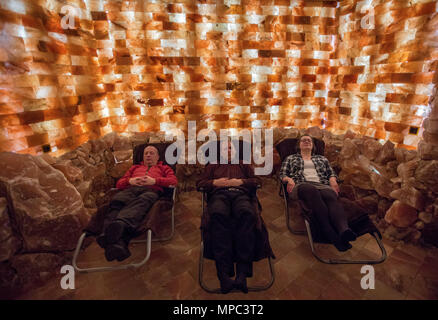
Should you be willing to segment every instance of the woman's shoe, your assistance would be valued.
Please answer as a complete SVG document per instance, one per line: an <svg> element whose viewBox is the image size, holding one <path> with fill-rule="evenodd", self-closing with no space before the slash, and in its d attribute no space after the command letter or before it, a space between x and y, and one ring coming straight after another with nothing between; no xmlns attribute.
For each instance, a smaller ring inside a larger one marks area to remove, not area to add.
<svg viewBox="0 0 438 320"><path fill-rule="evenodd" d="M221 293L224 294L226 294L230 292L234 287L234 282L231 278L224 274L223 274L219 277Z"/></svg>
<svg viewBox="0 0 438 320"><path fill-rule="evenodd" d="M350 241L355 241L357 239L357 235L350 229L346 229L340 236L341 240L345 243L348 243Z"/></svg>
<svg viewBox="0 0 438 320"><path fill-rule="evenodd" d="M234 283L234 287L239 290L241 290L244 294L248 293L247 280L246 276L244 275L238 275L235 280Z"/></svg>
<svg viewBox="0 0 438 320"><path fill-rule="evenodd" d="M338 251L343 252L344 252L352 248L352 246L349 242L345 242L341 240L343 239L339 239L338 241L334 242L334 246L336 247Z"/></svg>
<svg viewBox="0 0 438 320"><path fill-rule="evenodd" d="M96 241L101 248L105 249L105 248L107 244L105 239L105 235L103 233L98 236L97 235Z"/></svg>

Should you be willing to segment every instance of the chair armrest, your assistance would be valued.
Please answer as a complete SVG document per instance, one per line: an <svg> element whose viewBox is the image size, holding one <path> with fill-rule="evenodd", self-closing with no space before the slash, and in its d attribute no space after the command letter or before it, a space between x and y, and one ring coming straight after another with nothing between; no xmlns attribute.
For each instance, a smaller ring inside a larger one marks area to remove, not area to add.
<svg viewBox="0 0 438 320"><path fill-rule="evenodd" d="M200 192L204 192L205 190L205 188L203 187L197 187L197 191Z"/></svg>

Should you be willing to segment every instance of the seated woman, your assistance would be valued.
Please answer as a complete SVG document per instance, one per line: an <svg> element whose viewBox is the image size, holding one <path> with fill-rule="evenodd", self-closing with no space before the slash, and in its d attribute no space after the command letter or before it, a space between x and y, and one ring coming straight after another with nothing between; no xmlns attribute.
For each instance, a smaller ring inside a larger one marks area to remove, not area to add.
<svg viewBox="0 0 438 320"><path fill-rule="evenodd" d="M208 198L207 209L210 215L209 229L211 233L211 239L212 249L222 293L229 293L234 287L246 293L248 292L246 277L252 277L252 263L256 254L256 233L257 215L250 195L261 182L259 178L255 177L253 167L248 164L208 164L203 174L197 183L197 187L203 187L209 195ZM231 159L235 150L232 144L228 144L228 159ZM236 276L235 280L230 279L234 273L234 261L236 261Z"/></svg>
<svg viewBox="0 0 438 320"><path fill-rule="evenodd" d="M173 171L168 165L164 165L159 159L159 154L157 149L153 146L147 146L144 150L142 163L138 165L133 165L117 183L116 188L123 190L116 194L109 204L109 212L106 214L104 224L104 233L98 236L96 240L101 247L105 249L105 256L108 261L116 260L121 261L131 256L128 245L133 236L144 220L149 210L158 199L163 187L167 187L177 184L177 179Z"/></svg>
<svg viewBox="0 0 438 320"><path fill-rule="evenodd" d="M287 183L287 191L292 199L299 199L303 201L309 209L311 209L319 225L324 236L340 251L346 251L352 247L349 241L354 241L357 235L349 228L347 219L342 206L337 199L339 191L339 187L336 180L336 175L330 165L329 161L323 156L315 154L315 146L312 138L308 135L303 135L299 140L297 148L297 153L289 156L283 162L280 172L280 178L282 182Z"/></svg>

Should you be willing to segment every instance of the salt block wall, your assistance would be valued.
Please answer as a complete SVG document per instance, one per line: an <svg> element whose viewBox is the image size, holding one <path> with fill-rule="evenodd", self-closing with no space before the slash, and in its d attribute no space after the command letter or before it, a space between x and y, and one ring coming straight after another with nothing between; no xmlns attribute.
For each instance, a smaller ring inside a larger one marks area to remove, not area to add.
<svg viewBox="0 0 438 320"><path fill-rule="evenodd" d="M337 80L339 92L339 108L333 114L333 127L341 129L349 128L358 133L380 139L392 141L400 146L409 147L416 146L422 135L422 121L430 111L429 101L436 83L436 75L438 51L425 40L432 30L427 26L431 16L437 9L436 1L371 1L374 12L374 21L369 21L370 10L360 6L361 2L354 0L340 2L339 13L339 41L336 52L337 64ZM417 134L410 134L410 128L418 128ZM370 29L364 29L371 23Z"/></svg>
<svg viewBox="0 0 438 320"><path fill-rule="evenodd" d="M415 148L421 136L421 123L430 110L429 102L436 80L437 50L423 41L431 31L424 27L437 10L437 0L370 1L375 13L375 29L365 31L359 23L367 12L362 13L359 1L233 0L180 1L44 0L0 0L0 151L40 154L44 145L49 145L56 156L110 132L129 133L149 131L167 131L177 128L185 129L188 120L196 120L198 129L291 127L302 128L316 125L337 134L345 132L348 128L357 133L395 142L399 146ZM73 29L63 28L61 23L70 13L61 10L67 3L79 9ZM409 134L411 127L420 129L416 134Z"/></svg>

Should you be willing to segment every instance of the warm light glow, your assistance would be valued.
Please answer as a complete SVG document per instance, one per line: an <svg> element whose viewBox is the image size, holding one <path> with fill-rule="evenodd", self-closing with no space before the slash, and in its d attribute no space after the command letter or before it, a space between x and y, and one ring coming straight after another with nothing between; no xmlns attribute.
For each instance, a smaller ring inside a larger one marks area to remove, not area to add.
<svg viewBox="0 0 438 320"><path fill-rule="evenodd" d="M5 70L1 85L0 114L10 129L0 131L1 150L26 150L46 133L50 139L67 139L72 133L71 126L80 124L84 135L104 134L114 130L126 134L141 130L156 131L184 127L189 119L211 119L204 125L211 129L231 128L232 132L242 129L267 128L293 123L295 127L305 127L316 124L334 133L343 133L349 129L378 138L392 139L398 144L415 147L422 135L406 135L406 127L419 125L431 113L430 98L434 89L434 69L438 56L432 39L436 32L424 26L438 9L436 0L408 1L402 5L405 14L395 14L401 9L397 1L378 4L374 1L366 1L376 8L376 28L364 31L361 26L360 1L269 1L262 4L238 0L223 0L220 9L214 1L198 2L193 6L185 2L88 0L78 1L81 12L79 31L62 30L58 13L62 4L55 1L42 1L43 10L36 16L31 15L35 10L28 0L2 1L1 8L10 19L4 24L0 38L0 60ZM64 148L56 146L60 154Z"/></svg>

